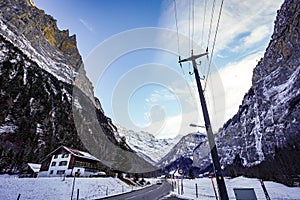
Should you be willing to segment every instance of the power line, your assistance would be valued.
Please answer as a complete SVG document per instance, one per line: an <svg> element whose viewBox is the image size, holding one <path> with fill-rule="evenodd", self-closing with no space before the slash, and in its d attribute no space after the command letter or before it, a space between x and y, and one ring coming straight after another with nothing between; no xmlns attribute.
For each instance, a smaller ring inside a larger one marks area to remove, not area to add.
<svg viewBox="0 0 300 200"><path fill-rule="evenodd" d="M174 4L175 18L176 24L177 36L177 40L178 54L180 58L180 51L179 44L180 46L179 41L179 36L178 25L177 21L178 21L177 15L176 0L174 0Z"/></svg>
<svg viewBox="0 0 300 200"><path fill-rule="evenodd" d="M178 49L179 61L180 59L180 54L181 56L180 52L179 33L178 24L177 9L176 4L176 0L174 0L174 4L175 18L176 23L177 39L177 45ZM185 83L189 90L189 92L192 98L194 98L194 97L191 90L190 85L189 85L187 80L186 77L186 76L183 69L181 65L180 66L181 70L183 74L185 81Z"/></svg>
<svg viewBox="0 0 300 200"><path fill-rule="evenodd" d="M201 44L200 47L202 51L203 42L204 32L204 28L206 16L207 2L207 0L205 0L204 11L203 21L202 28Z"/></svg>
<svg viewBox="0 0 300 200"><path fill-rule="evenodd" d="M213 55L216 41L216 39L219 27L220 20L223 6L224 0L222 0L219 12L218 19L217 23L216 30L214 38L213 45L210 58L209 63L207 74L207 77L210 71L212 60ZM205 91L207 83L207 79L206 79L204 87L204 91Z"/></svg>
<svg viewBox="0 0 300 200"><path fill-rule="evenodd" d="M191 0L188 1L189 7L189 21L188 26L189 24L188 29L188 35L189 45L188 50L192 49L191 48L191 43L193 43L193 41L191 39ZM191 69L190 62L188 66L189 68L189 73L191 73Z"/></svg>
<svg viewBox="0 0 300 200"><path fill-rule="evenodd" d="M191 41L192 43L191 48L193 51L193 47L194 35L194 25L195 27L194 22L194 0L192 0L192 34L191 38L192 37Z"/></svg>
<svg viewBox="0 0 300 200"><path fill-rule="evenodd" d="M191 47L191 0L188 1L189 7L189 17L188 30L188 34L189 44L189 48L188 48L190 51Z"/></svg>
<svg viewBox="0 0 300 200"><path fill-rule="evenodd" d="M209 30L208 37L207 50L209 45L210 40L212 25L212 23L214 15L215 4L215 0L213 2L211 14L210 25Z"/></svg>

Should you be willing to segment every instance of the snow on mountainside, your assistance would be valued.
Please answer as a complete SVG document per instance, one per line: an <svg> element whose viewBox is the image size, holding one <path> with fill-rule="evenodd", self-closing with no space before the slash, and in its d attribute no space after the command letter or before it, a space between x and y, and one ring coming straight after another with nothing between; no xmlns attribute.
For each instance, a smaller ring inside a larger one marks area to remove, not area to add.
<svg viewBox="0 0 300 200"><path fill-rule="evenodd" d="M63 62L62 60L58 60L56 61L51 58L52 56L47 55L47 56L42 54L50 51L47 51L43 50L42 53L37 51L31 44L29 40L23 35L18 35L12 31L5 25L3 21L4 21L3 16L0 16L0 31L1 35L5 37L5 39L12 43L16 46L20 48L21 51L33 61L37 63L41 68L50 73L54 75L57 79L67 83L72 83L72 82L75 77L75 71L71 69L71 67ZM55 51L51 53L53 54L57 53L59 56L63 56L57 52L59 51ZM58 55L57 58L59 58ZM64 70L59 70L62 69Z"/></svg>
<svg viewBox="0 0 300 200"><path fill-rule="evenodd" d="M207 139L206 135L198 132L199 133L191 133L181 138L179 142L169 151L169 153L164 156L157 164L158 167L163 168L167 172L169 172L177 169L180 167L184 167L186 172L192 167L194 151L196 149L200 146L207 141ZM209 150L208 146L206 150L206 155Z"/></svg>
<svg viewBox="0 0 300 200"><path fill-rule="evenodd" d="M126 140L126 141L131 148L139 154L139 155L152 163L156 163L171 150L182 137L182 136L179 135L174 138L163 139L159 139L155 138L155 136L149 133L145 132L135 132L131 130L127 130L126 128L119 126L117 126L120 135L125 136Z"/></svg>
<svg viewBox="0 0 300 200"><path fill-rule="evenodd" d="M118 125L117 127L120 135L121 136L126 138L126 142L138 155L159 168L163 169L163 171L168 173L177 169L181 167L185 168L186 175L190 169L199 166L193 166L193 157L197 154L196 159L203 158L200 166L206 166L210 164L210 159L206 157L209 151L209 147L207 143L207 138L205 134L199 133L191 133L185 136L178 136L174 138L164 139L158 139L153 135L149 133L145 132L136 132L132 131ZM199 170L194 173L198 174ZM202 147L199 150L198 147Z"/></svg>
<svg viewBox="0 0 300 200"><path fill-rule="evenodd" d="M84 141L104 141L103 138L123 150L132 152L128 145L117 138L117 131L109 118L105 116L100 103L93 93L93 88L84 71L81 57L76 46L76 35L70 36L68 30L59 30L53 17L32 5L30 0L1 0L0 5L0 110L0 173L17 173L28 163L39 163L49 153L58 146L63 145L73 148L84 150L94 145L83 144ZM103 153L89 152L100 159ZM117 155L110 153L107 157L112 158ZM79 75L79 81L73 79Z"/></svg>
<svg viewBox="0 0 300 200"><path fill-rule="evenodd" d="M243 161L243 165L249 167L260 163L267 158L274 156L275 148L283 148L295 138L299 136L300 124L300 35L299 31L300 23L300 5L298 0L286 0L279 11L275 23L274 32L268 47L265 52L264 57L260 60L253 73L252 86L249 91L245 96L237 114L224 126L219 139L220 153L223 155L221 161L225 164L230 164L238 153Z"/></svg>
<svg viewBox="0 0 300 200"><path fill-rule="evenodd" d="M29 0L4 0L0 5L1 12L0 21L0 34L7 40L16 46L29 58L34 62L38 64L39 67L52 74L59 80L69 84L73 84L76 77L80 71L83 75L80 79L80 82L75 84L87 95L93 100L93 87L90 81L85 75L82 59L78 51L76 41L76 35L69 36L69 30L64 30L62 31L57 28L56 21L52 16L45 14L45 12L32 5Z"/></svg>

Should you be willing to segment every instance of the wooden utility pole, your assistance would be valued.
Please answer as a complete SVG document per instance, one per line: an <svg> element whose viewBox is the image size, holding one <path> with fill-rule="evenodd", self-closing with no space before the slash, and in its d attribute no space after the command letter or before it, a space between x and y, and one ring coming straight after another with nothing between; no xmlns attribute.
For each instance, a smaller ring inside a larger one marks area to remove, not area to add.
<svg viewBox="0 0 300 200"><path fill-rule="evenodd" d="M197 67L196 59L208 55L208 52L201 54L197 55L193 55L193 50L192 53L191 57L184 59L178 61L180 64L184 62L192 61L194 72L195 77L196 81L202 109L205 123L205 127L207 132L208 139L211 151L211 154L215 171L217 183L219 191L219 195L221 200L229 200L226 187L223 175L222 176L222 171L215 142L213 134L209 116L207 107L202 87L200 80L199 73Z"/></svg>

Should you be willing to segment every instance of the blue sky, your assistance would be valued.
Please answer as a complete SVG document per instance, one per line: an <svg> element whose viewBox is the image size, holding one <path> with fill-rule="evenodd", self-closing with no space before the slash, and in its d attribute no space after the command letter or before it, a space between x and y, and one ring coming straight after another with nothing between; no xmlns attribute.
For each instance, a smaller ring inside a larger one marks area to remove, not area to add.
<svg viewBox="0 0 300 200"><path fill-rule="evenodd" d="M147 26L157 26L159 17L161 12L161 1L159 0L144 1L136 0L59 0L52 0L48 1L42 0L34 0L37 7L46 11L46 13L52 15L57 21L59 29L69 29L71 34L76 34L77 36L78 47L83 58L85 58L92 49L96 47L99 43L113 35L126 30Z"/></svg>
<svg viewBox="0 0 300 200"><path fill-rule="evenodd" d="M95 94L100 100L106 114L116 123L130 129L148 131L161 138L174 137L179 134L183 135L198 130L189 126L190 122L203 125L198 97L193 76L188 75L191 68L190 64L184 64L182 70L177 63L178 59L178 41L173 0L53 0L49 1L35 0L36 5L57 19L59 29L69 29L71 34L76 34L78 47L86 65L87 73L95 86ZM216 130L237 111L244 95L251 86L252 71L258 60L262 57L273 31L273 25L276 14L283 0L266 0L258 2L254 0L243 1L237 0L225 0L210 73L207 82L207 89L205 93L213 125ZM182 57L190 56L192 46L197 54L204 51L208 44L210 55L216 30L218 12L221 4L221 0L216 0L216 3L210 38L208 37L212 5L210 0L206 5L205 12L205 0L176 0L179 38L179 49ZM202 63L199 67L201 74L207 75L208 65L207 58L201 58ZM110 57L114 58L107 66L103 66L104 60ZM166 28L169 32L164 29L153 30L153 28ZM193 39L193 43L185 38ZM87 63L93 63L92 67ZM98 72L105 68L102 73ZM154 27L149 29L145 27ZM106 49L102 49L106 45Z"/></svg>

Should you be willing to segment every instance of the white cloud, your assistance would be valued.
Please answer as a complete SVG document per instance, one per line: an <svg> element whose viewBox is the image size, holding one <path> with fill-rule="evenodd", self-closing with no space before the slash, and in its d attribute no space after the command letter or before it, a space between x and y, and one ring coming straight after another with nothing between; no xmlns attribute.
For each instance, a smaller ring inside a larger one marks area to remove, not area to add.
<svg viewBox="0 0 300 200"><path fill-rule="evenodd" d="M160 102L165 101L176 100L176 97L171 93L172 92L166 89L157 89L153 91L154 92L150 94L150 97L146 98L145 101L150 104L156 103L160 101Z"/></svg>
<svg viewBox="0 0 300 200"><path fill-rule="evenodd" d="M263 56L263 52L258 52L248 56L239 62L235 62L229 63L222 69L218 72L222 80L225 93L226 104L225 117L226 120L230 119L238 110L238 106L240 105L245 94L251 87L251 83L253 70L256 65L258 60Z"/></svg>
<svg viewBox="0 0 300 200"><path fill-rule="evenodd" d="M258 27L255 29L248 35L241 39L242 43L240 46L235 46L237 47L233 48L233 51L237 52L238 51L244 50L244 51L252 47L252 45L254 45L260 42L268 36L269 36L271 31L270 32L270 28L264 25L259 27Z"/></svg>
<svg viewBox="0 0 300 200"><path fill-rule="evenodd" d="M216 51L222 50L230 45L241 34L251 32L259 27L263 27L271 30L273 26L273 22L275 18L276 12L284 0L266 0L262 1L250 0L245 1L235 0L225 0L220 22L219 30L217 38ZM203 39L203 44L202 48L205 49L208 41L208 37L211 12L212 2L208 1L207 10L204 10L204 1L195 1L195 28L194 41L200 45L202 40L202 24L204 20L204 14L206 11ZM189 1L180 1L176 1L177 8L178 28L179 32L187 36L191 35L192 28L188 29L193 25L190 24ZM172 0L162 15L160 22L161 26L176 30L175 24L174 7L173 0ZM211 49L211 47L215 31L219 9L221 4L219 0L215 2L216 4L212 29L212 33L210 39L210 44L209 48ZM182 50L187 47L181 46Z"/></svg>
<svg viewBox="0 0 300 200"><path fill-rule="evenodd" d="M261 26L257 28L252 31L250 35L244 38L244 42L246 48L247 47L260 41L266 37L270 32L269 28L266 26Z"/></svg>
<svg viewBox="0 0 300 200"><path fill-rule="evenodd" d="M195 132L199 129L197 128L196 128L188 126L192 123L204 125L204 124L196 120L195 119L195 114L196 110L188 113L181 113L177 115L169 117L168 117L162 121L158 121L154 122L146 128L142 130L152 133L155 137L160 138L172 138L177 136L178 135L190 133Z"/></svg>

